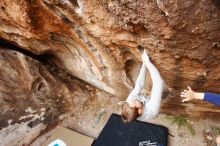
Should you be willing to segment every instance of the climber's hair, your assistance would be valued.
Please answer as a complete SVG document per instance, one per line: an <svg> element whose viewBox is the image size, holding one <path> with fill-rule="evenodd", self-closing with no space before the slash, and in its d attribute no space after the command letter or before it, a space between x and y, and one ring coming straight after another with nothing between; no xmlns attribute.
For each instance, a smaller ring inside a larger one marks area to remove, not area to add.
<svg viewBox="0 0 220 146"><path fill-rule="evenodd" d="M121 115L122 119L123 122L126 123L130 122L137 119L140 115L138 112L138 108L130 107L129 103L128 102L124 102L122 105Z"/></svg>

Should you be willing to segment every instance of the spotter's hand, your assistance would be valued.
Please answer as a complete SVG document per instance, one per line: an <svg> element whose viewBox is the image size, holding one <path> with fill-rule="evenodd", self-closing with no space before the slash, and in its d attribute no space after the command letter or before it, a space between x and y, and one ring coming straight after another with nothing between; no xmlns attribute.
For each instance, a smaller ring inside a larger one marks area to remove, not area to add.
<svg viewBox="0 0 220 146"><path fill-rule="evenodd" d="M182 91L180 96L184 98L182 101L182 102L189 101L195 99L195 93L188 85L188 90L184 90L183 93Z"/></svg>

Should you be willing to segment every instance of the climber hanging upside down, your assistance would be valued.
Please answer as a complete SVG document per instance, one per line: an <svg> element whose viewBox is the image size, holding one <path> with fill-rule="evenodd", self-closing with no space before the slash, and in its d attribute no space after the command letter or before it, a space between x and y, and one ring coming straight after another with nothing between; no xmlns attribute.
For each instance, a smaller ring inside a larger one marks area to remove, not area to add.
<svg viewBox="0 0 220 146"><path fill-rule="evenodd" d="M148 119L151 119L157 116L159 112L162 94L163 85L163 81L158 70L157 69L150 61L148 56L144 49L144 52L142 56L142 59L143 63L134 88L122 106L122 110L121 115L122 119L124 122L128 122L132 121L136 119L142 121L144 121ZM144 85L146 73L146 69L148 69L150 73L152 81L152 88L150 97L145 96L141 95L141 91Z"/></svg>

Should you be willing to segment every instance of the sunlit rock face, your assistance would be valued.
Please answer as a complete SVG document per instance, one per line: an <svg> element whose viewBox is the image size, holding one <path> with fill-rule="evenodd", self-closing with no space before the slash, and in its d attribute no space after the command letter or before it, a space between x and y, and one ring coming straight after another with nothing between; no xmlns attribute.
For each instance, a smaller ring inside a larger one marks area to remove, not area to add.
<svg viewBox="0 0 220 146"><path fill-rule="evenodd" d="M52 126L59 121L58 116L68 111L67 109L71 103L69 91L67 87L47 71L48 70L38 62L20 53L13 51L6 50L0 47L0 115L0 141L1 145L28 145L32 141L46 129L48 124Z"/></svg>
<svg viewBox="0 0 220 146"><path fill-rule="evenodd" d="M58 0L33 0L29 1L21 0L1 0L0 5L0 37L36 54L51 54L55 63L60 67L64 69L71 74L109 93L125 98L133 87L141 62L140 54L145 47L153 63L156 65L169 88L176 93L190 84L195 89L220 92L220 74L220 67L219 63L220 59L220 4L218 0L202 0L198 1L194 0L139 0L135 1L127 0Z"/></svg>

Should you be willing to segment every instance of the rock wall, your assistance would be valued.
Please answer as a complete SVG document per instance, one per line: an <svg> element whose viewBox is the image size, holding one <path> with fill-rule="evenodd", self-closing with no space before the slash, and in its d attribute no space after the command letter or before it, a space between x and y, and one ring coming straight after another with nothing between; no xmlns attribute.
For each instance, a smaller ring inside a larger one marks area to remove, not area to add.
<svg viewBox="0 0 220 146"><path fill-rule="evenodd" d="M172 97L177 97L179 91L189 85L194 89L206 91L220 92L220 67L219 63L220 59L220 4L218 0L145 0L138 0L134 1L128 0L55 0L1 0L0 5L0 37L24 49L37 54L52 54L51 59L60 67L64 69L73 75L109 93L125 98L133 87L141 62L140 55L143 49L146 48L152 61L158 68L167 86L174 93ZM180 98L173 98L178 100Z"/></svg>
<svg viewBox="0 0 220 146"><path fill-rule="evenodd" d="M0 145L8 146L9 145L27 145L41 134L48 131L45 131L45 129L49 130L51 126L52 127L57 124L60 120L58 117L62 114L66 113L70 108L70 103L72 106L72 96L69 91L68 87L58 79L52 75L49 71L37 61L18 52L4 49L0 47L0 116Z"/></svg>

